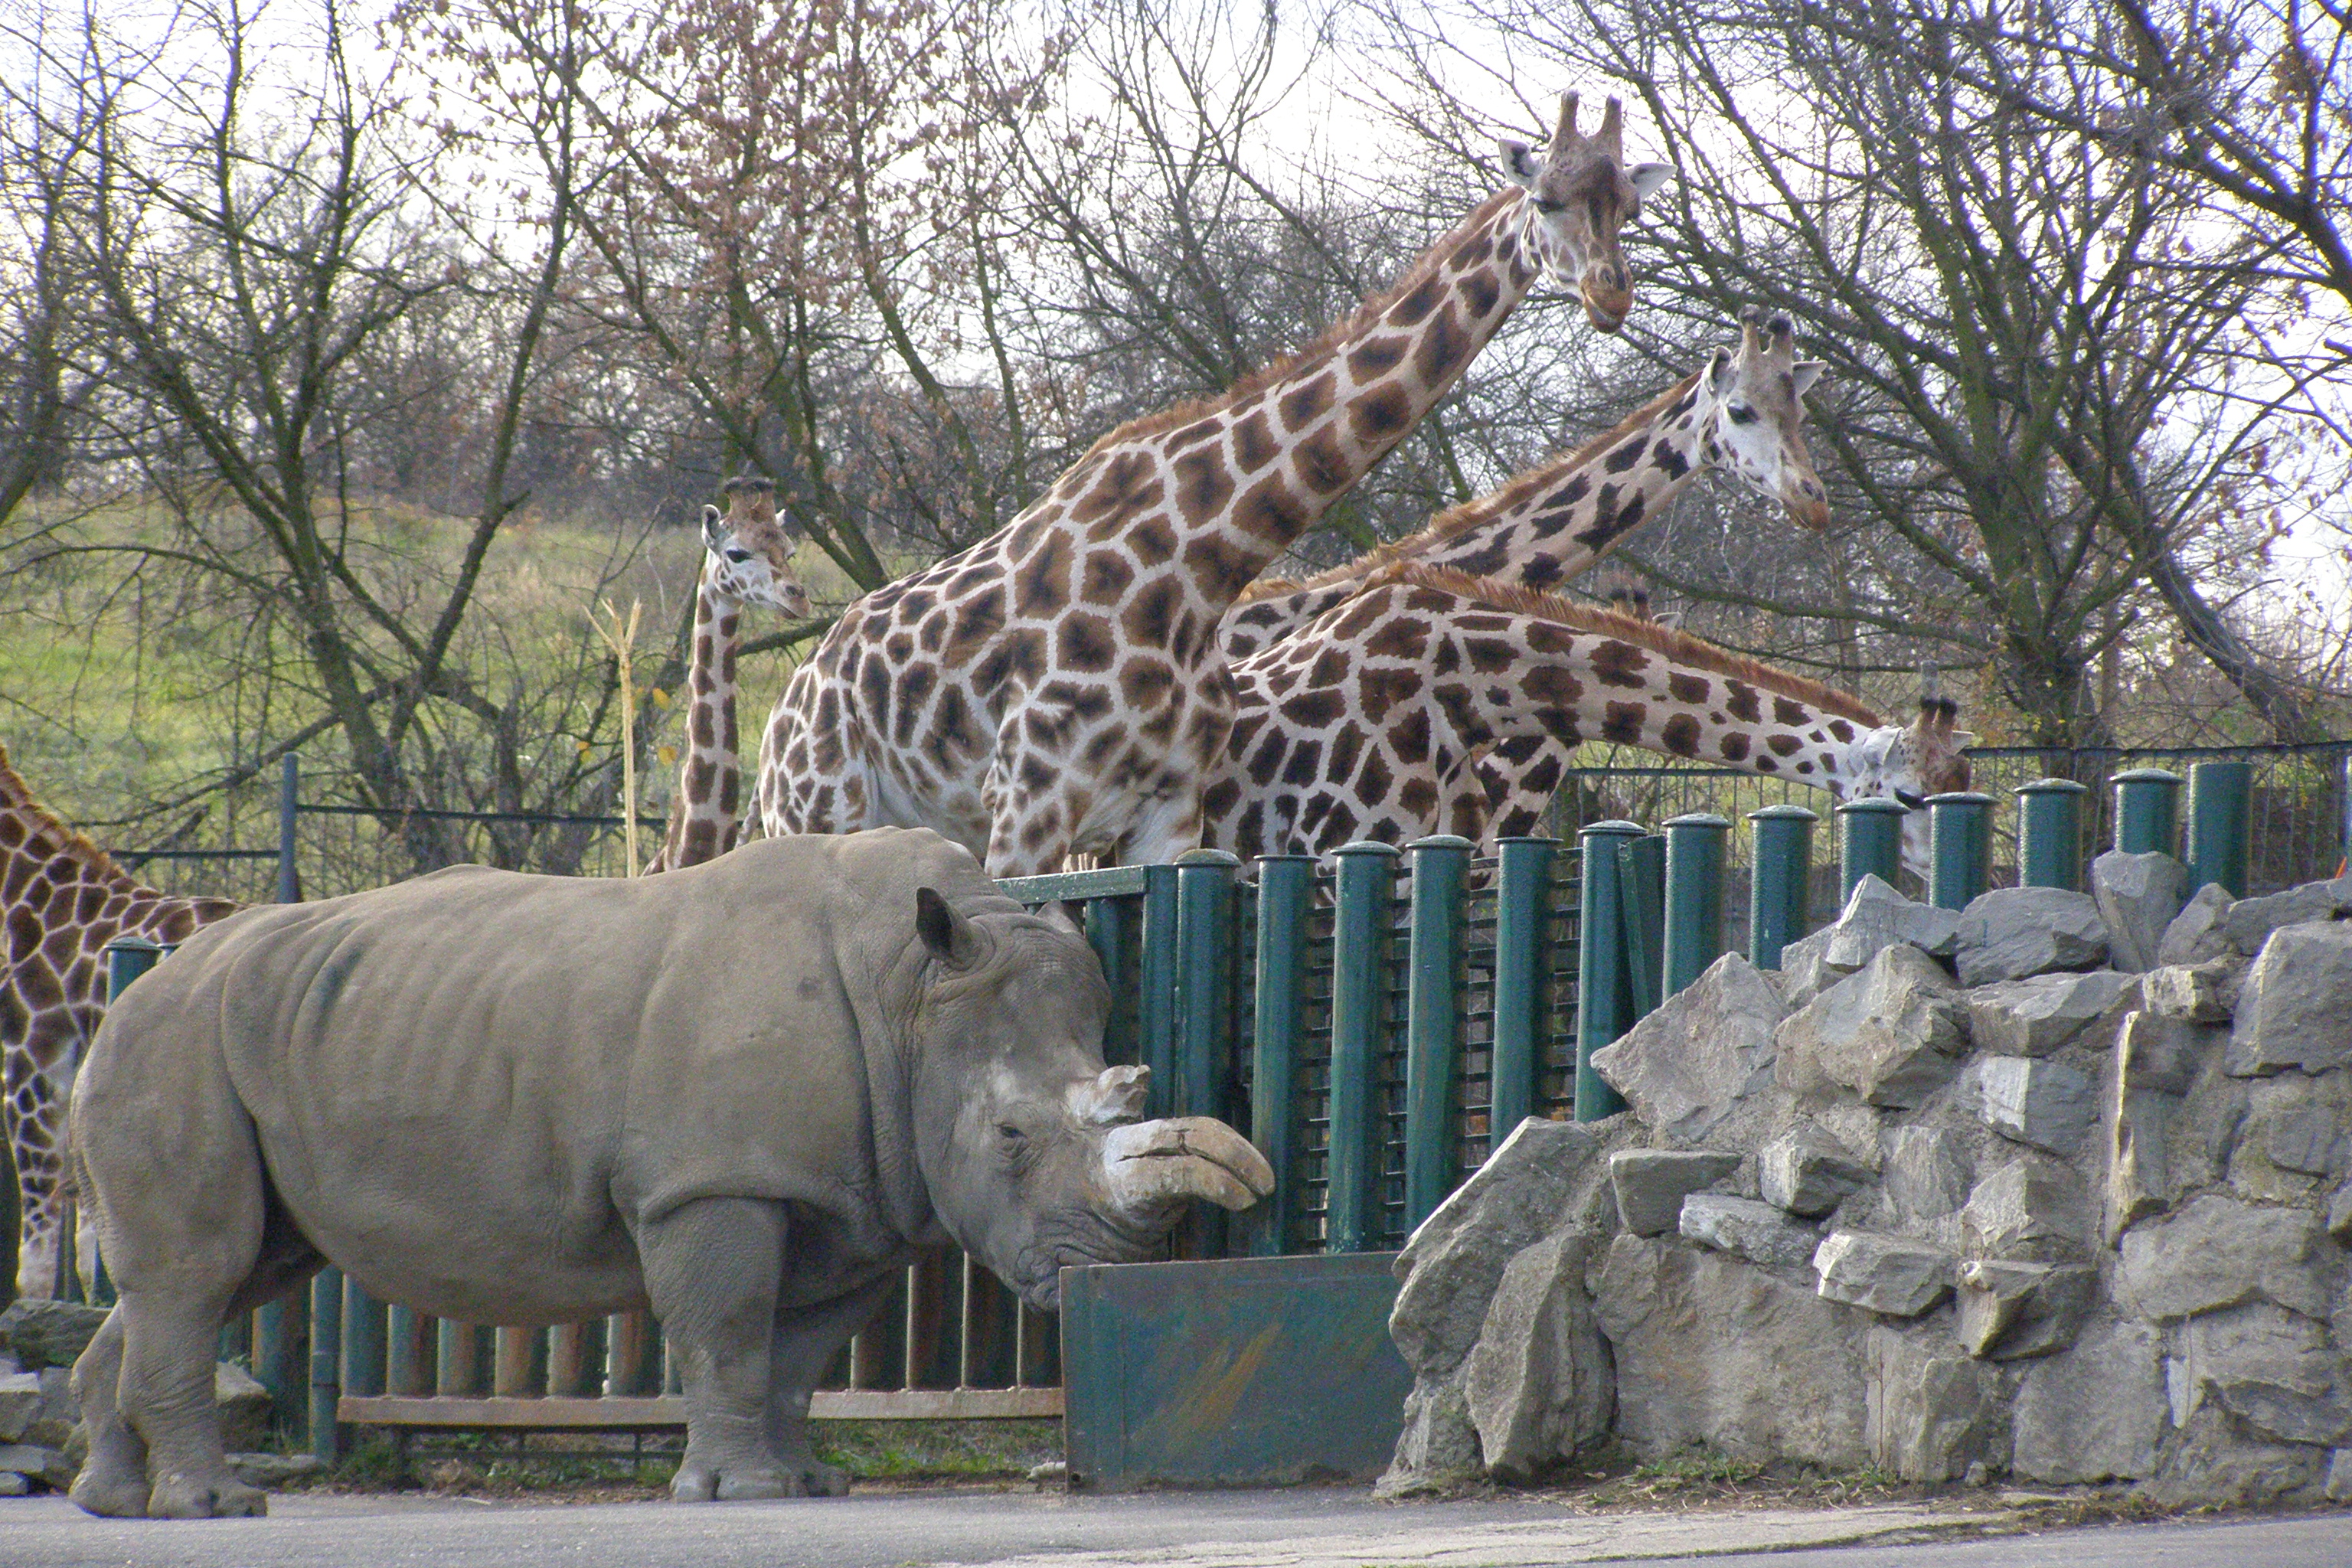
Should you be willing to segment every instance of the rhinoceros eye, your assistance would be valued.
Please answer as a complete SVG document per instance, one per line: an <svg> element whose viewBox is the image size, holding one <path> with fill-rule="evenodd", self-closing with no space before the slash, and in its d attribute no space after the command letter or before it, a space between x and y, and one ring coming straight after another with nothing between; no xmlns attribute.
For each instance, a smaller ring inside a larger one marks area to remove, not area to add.
<svg viewBox="0 0 2352 1568"><path fill-rule="evenodd" d="M1009 1142L1018 1142L1025 1140L1025 1133L1019 1127L1007 1123L999 1123L996 1130L1002 1138Z"/></svg>

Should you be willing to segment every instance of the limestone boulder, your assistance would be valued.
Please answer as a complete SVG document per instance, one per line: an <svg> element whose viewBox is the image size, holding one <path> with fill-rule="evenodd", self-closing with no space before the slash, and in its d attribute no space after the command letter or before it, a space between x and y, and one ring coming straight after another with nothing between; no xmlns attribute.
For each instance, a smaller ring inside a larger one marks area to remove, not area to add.
<svg viewBox="0 0 2352 1568"><path fill-rule="evenodd" d="M55 1492L62 1492L69 1489L77 1468L60 1449L38 1445L14 1444L0 1446L0 1473L11 1473L21 1476L36 1485Z"/></svg>
<svg viewBox="0 0 2352 1568"><path fill-rule="evenodd" d="M1404 1401L1402 1428L1391 1466L1374 1484L1375 1497L1393 1498L1447 1489L1479 1478L1483 1464L1477 1430L1469 1412L1466 1369L1458 1365L1449 1373L1419 1377Z"/></svg>
<svg viewBox="0 0 2352 1568"><path fill-rule="evenodd" d="M2341 1268L2340 1252L2328 1238L2320 1216L2305 1209L2251 1205L2231 1197L2210 1194L2196 1198L2172 1215L2138 1224L2122 1237L2116 1289L2118 1301L2141 1319L2161 1322L2256 1301L2267 1301L2315 1319L2327 1318Z"/></svg>
<svg viewBox="0 0 2352 1568"><path fill-rule="evenodd" d="M2148 1010L2160 1016L2188 1024L2224 1024L2231 1021L2241 992L2246 967L2243 960L2229 956L2190 965L2164 965L2152 970L2142 978L2142 995Z"/></svg>
<svg viewBox="0 0 2352 1568"><path fill-rule="evenodd" d="M1416 1376L1451 1373L1475 1344L1493 1293L1512 1257L1569 1220L1580 1192L1596 1173L1608 1145L1591 1125L1530 1118L1523 1122L1488 1160L1417 1227L1393 1267L1403 1281L1391 1316L1391 1335Z"/></svg>
<svg viewBox="0 0 2352 1568"><path fill-rule="evenodd" d="M1779 988L1784 1005L1792 1012L1803 1006L1851 971L1833 969L1823 961L1835 928L1826 927L1783 947L1780 956Z"/></svg>
<svg viewBox="0 0 2352 1568"><path fill-rule="evenodd" d="M1617 1435L1637 1456L1656 1459L1699 1442L1742 1461L1787 1460L1849 1469L1869 1458L1864 1349L1869 1317L1725 1253L1621 1234L1611 1245L1595 1291L1595 1315L1613 1351L1617 1380Z"/></svg>
<svg viewBox="0 0 2352 1568"><path fill-rule="evenodd" d="M2111 850L2094 859L2090 878L2093 900L2108 934L2111 961L2116 970L2136 973L2156 968L2164 934L2189 894L2189 869L2174 857L2156 852L2130 854Z"/></svg>
<svg viewBox="0 0 2352 1568"><path fill-rule="evenodd" d="M1747 1158L1737 1152L1641 1150L1619 1150L1610 1154L1609 1174L1622 1225L1635 1235L1653 1236L1673 1231L1676 1226L1685 1198L1693 1192L1703 1191L1738 1171Z"/></svg>
<svg viewBox="0 0 2352 1568"><path fill-rule="evenodd" d="M2168 927L2158 948L2158 964L2168 966L2190 966L2223 958L2238 957L2221 925L2232 900L2227 889L2210 882L2197 889Z"/></svg>
<svg viewBox="0 0 2352 1568"><path fill-rule="evenodd" d="M1960 984L1971 988L2055 971L2088 970L2105 963L2108 950L2107 932L2091 896L2050 887L1995 889L1979 896L1960 913L1955 957Z"/></svg>
<svg viewBox="0 0 2352 1568"><path fill-rule="evenodd" d="M1511 1260L1491 1301L1479 1340L1467 1359L1465 1389L1486 1466L1499 1477L1523 1477L1606 1436L1613 1411L1613 1376L1608 1350L1596 1326L1584 1282L1591 1237L1570 1226L1525 1248Z"/></svg>
<svg viewBox="0 0 2352 1568"><path fill-rule="evenodd" d="M2008 1163L1978 1184L1961 1212L1962 1248L1967 1258L2029 1262L2074 1262L2087 1257L2090 1225L2087 1195L2081 1178L2071 1167L2040 1156L2029 1155Z"/></svg>
<svg viewBox="0 0 2352 1568"><path fill-rule="evenodd" d="M1937 958L1948 958L1957 950L1959 913L1910 900L1875 875L1866 875L1854 886L1837 919L1819 934L1826 939L1820 960L1828 969L1849 974L1865 967L1887 946L1904 943Z"/></svg>
<svg viewBox="0 0 2352 1568"><path fill-rule="evenodd" d="M1764 1201L1795 1215L1813 1219L1831 1212L1848 1195L1873 1182L1875 1173L1827 1136L1815 1131L1800 1131L1769 1142L1759 1152L1759 1186Z"/></svg>
<svg viewBox="0 0 2352 1568"><path fill-rule="evenodd" d="M2085 973L2050 973L1978 987L1965 994L1973 1047L1978 1050L2016 1057L2044 1058L2077 1038L2087 1026L2137 990L2135 977L2108 969Z"/></svg>
<svg viewBox="0 0 2352 1568"><path fill-rule="evenodd" d="M232 1450L257 1449L268 1444L273 1406L268 1388L245 1369L229 1363L215 1363L215 1401L220 1412L224 1444Z"/></svg>
<svg viewBox="0 0 2352 1568"><path fill-rule="evenodd" d="M2252 956L2260 952L2274 931L2306 922L2326 922L2352 912L2352 875L2329 880L2307 883L2270 895L2236 900L2221 917L2221 932L2238 953Z"/></svg>
<svg viewBox="0 0 2352 1568"><path fill-rule="evenodd" d="M2267 1442L2215 1401L2205 1403L2166 1447L2158 1473L2142 1489L2150 1500L2161 1505L2252 1506L2316 1497L2324 1485L2328 1458L2327 1449L2305 1445Z"/></svg>
<svg viewBox="0 0 2352 1568"><path fill-rule="evenodd" d="M1869 1105L1899 1109L1916 1107L1951 1080L1968 1047L1966 1010L1958 991L1938 963L1916 947L1899 943L1883 948L1864 969L1831 988L1780 1025L1776 1036L1778 1082L1790 1093L1811 1100L1853 1094Z"/></svg>
<svg viewBox="0 0 2352 1568"><path fill-rule="evenodd" d="M1619 1092L1642 1121L1670 1142L1701 1139L1740 1099L1770 1081L1775 1030L1787 1014L1775 983L1738 952L1727 952L1695 982L1648 1015L1617 1041L1593 1054L1593 1068Z"/></svg>
<svg viewBox="0 0 2352 1568"><path fill-rule="evenodd" d="M1956 1336L1969 1356L1994 1361L2024 1360L2063 1352L2073 1345L2095 1304L2097 1292L2097 1271L2087 1266L1973 1259L1960 1264L1958 1274Z"/></svg>
<svg viewBox="0 0 2352 1568"><path fill-rule="evenodd" d="M2168 1207L2173 1195L2168 1153L2173 1109L2180 1103L2175 1097L2147 1089L2133 1087L2118 1074L2106 1090L2104 1127L2107 1148L2102 1173L2101 1213L2103 1237L2112 1247L2134 1224Z"/></svg>
<svg viewBox="0 0 2352 1568"><path fill-rule="evenodd" d="M2207 1064L2225 1051L2228 1037L2225 1030L2150 1011L2138 1011L2126 1016L2117 1032L2116 1050L2118 1079L2128 1087L2175 1095L2187 1094Z"/></svg>
<svg viewBox="0 0 2352 1568"><path fill-rule="evenodd" d="M1915 1239L1864 1231L1839 1230L1823 1238L1811 1259L1821 1296L1891 1317L1915 1317L1938 1303L1953 1288L1956 1260L1948 1251Z"/></svg>
<svg viewBox="0 0 2352 1568"><path fill-rule="evenodd" d="M2295 1068L2313 1074L2352 1064L2352 921L2284 925L2269 934L2245 979L2224 1061L2232 1075L2251 1076Z"/></svg>
<svg viewBox="0 0 2352 1568"><path fill-rule="evenodd" d="M2020 1382L2014 1404L2012 1470L2021 1478L2048 1485L2140 1479L2154 1474L2168 1412L2163 1381L2160 1336L2145 1324L2110 1320L2087 1328L2072 1351L2031 1363Z"/></svg>
<svg viewBox="0 0 2352 1568"><path fill-rule="evenodd" d="M2006 1138L2065 1157L2074 1155L2098 1116L2096 1085L2090 1078L2063 1062L2023 1057L1998 1056L1983 1058L1975 1064L1978 1113L1985 1125Z"/></svg>
<svg viewBox="0 0 2352 1568"><path fill-rule="evenodd" d="M2331 1445L2352 1435L2352 1392L2346 1389L2344 1362L2321 1323L2266 1302L2250 1302L2189 1319L2181 1334L2180 1383L2185 1384L2186 1412L2176 1407L2176 1419L2181 1426L2205 1398L2215 1399L2256 1432L2288 1442Z"/></svg>
<svg viewBox="0 0 2352 1568"><path fill-rule="evenodd" d="M1887 1137L1881 1174L1881 1190L1887 1219L1899 1229L1916 1233L1957 1235L1957 1215L1975 1187L1973 1163L1966 1141L1950 1128L1908 1124L1893 1130Z"/></svg>
<svg viewBox="0 0 2352 1568"><path fill-rule="evenodd" d="M108 1315L106 1309L60 1301L23 1300L0 1311L0 1347L12 1352L24 1368L70 1367Z"/></svg>
<svg viewBox="0 0 2352 1568"><path fill-rule="evenodd" d="M1682 1237L1769 1269L1787 1271L1808 1268L1822 1236L1816 1227L1794 1220L1771 1204L1731 1194L1694 1194L1685 1200L1677 1228Z"/></svg>
<svg viewBox="0 0 2352 1568"><path fill-rule="evenodd" d="M1976 1463L2004 1468L2009 1461L2008 1411L1999 1374L1943 1344L1882 1327L1872 1330L1864 1351L1870 1373L1864 1436L1874 1464L1909 1481L1933 1483L1960 1480Z"/></svg>
<svg viewBox="0 0 2352 1568"><path fill-rule="evenodd" d="M38 1373L30 1372L17 1372L0 1375L0 1442L15 1443L23 1436L26 1427L41 1415L43 1400Z"/></svg>

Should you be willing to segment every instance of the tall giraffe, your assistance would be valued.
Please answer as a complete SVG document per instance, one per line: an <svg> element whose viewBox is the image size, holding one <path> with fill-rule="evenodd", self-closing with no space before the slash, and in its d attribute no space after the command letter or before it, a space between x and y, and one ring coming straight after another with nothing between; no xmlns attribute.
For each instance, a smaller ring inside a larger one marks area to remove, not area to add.
<svg viewBox="0 0 2352 1568"><path fill-rule="evenodd" d="M1819 376L1822 363L1796 360L1792 324L1786 315L1774 315L1760 332L1753 309L1744 313L1740 347L1717 349L1705 366L1679 380L1610 430L1508 480L1496 490L1438 514L1425 529L1303 581L1263 580L1251 585L1223 619L1219 635L1229 661L1244 659L1343 602L1377 572L1406 560L1543 590L1572 579L1617 547L1634 528L1664 515L1683 488L1702 473L1720 468L1754 492L1782 504L1799 525L1819 531L1831 521L1827 502L1802 433L1804 395Z"/></svg>
<svg viewBox="0 0 2352 1568"><path fill-rule="evenodd" d="M1658 625L1507 584L1411 563L1390 567L1307 629L1235 666L1239 711L1228 754L1204 793L1209 844L1239 854L1324 853L1352 838L1401 843L1440 827L1450 774L1483 747L1515 735L1538 735L1566 748L1591 740L1629 744L1819 786L1841 799L1882 793L1912 797L1967 784L1965 758L1931 758L1850 695L1738 656Z"/></svg>
<svg viewBox="0 0 2352 1568"><path fill-rule="evenodd" d="M755 605L797 619L809 614L808 595L791 571L795 544L776 516L772 479L740 476L725 481L728 512L706 503L700 521L705 558L698 578L689 666L683 754L663 847L646 868L646 874L702 863L731 849L738 840L741 809L738 743L736 658L742 609Z"/></svg>
<svg viewBox="0 0 2352 1568"><path fill-rule="evenodd" d="M20 1199L16 1291L28 1300L55 1293L64 1212L62 1138L72 1080L105 1005L105 945L125 937L173 944L240 907L226 900L180 898L142 885L86 837L69 828L37 801L0 745L0 918L5 918L6 967L0 991L0 1083L5 1083L5 1128Z"/></svg>
<svg viewBox="0 0 2352 1568"><path fill-rule="evenodd" d="M1623 166L1621 107L1613 98L1593 136L1580 134L1571 93L1547 153L1504 144L1511 181L1419 259L1400 282L1307 350L1212 398L1133 422L1109 433L1005 530L853 605L792 679L762 737L759 802L769 833L848 831L877 825L929 826L974 849L996 877L1054 869L1075 851L1137 861L1165 860L1199 842L1201 781L1225 746L1233 698L1215 628L1242 589L1415 426L1543 273L1580 288L1592 324L1613 331L1631 306L1618 229L1669 173L1663 165Z"/></svg>

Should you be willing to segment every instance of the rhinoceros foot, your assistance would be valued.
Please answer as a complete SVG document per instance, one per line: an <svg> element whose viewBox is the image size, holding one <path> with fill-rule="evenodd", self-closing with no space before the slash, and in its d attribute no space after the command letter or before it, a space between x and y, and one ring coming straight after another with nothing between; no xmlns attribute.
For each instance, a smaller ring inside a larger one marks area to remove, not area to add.
<svg viewBox="0 0 2352 1568"><path fill-rule="evenodd" d="M808 1458L795 1462L774 1461L716 1465L691 1458L681 1465L672 1482L673 1500L683 1502L749 1500L808 1496L845 1496L849 1479L846 1471Z"/></svg>
<svg viewBox="0 0 2352 1568"><path fill-rule="evenodd" d="M96 1455L70 1486L69 1498L85 1511L100 1517L136 1518L145 1517L151 1489L143 1471L124 1472L110 1468L103 1470Z"/></svg>
<svg viewBox="0 0 2352 1568"><path fill-rule="evenodd" d="M188 1519L265 1516L268 1512L267 1494L226 1474L216 1478L205 1478L175 1473L157 1478L146 1500L146 1517Z"/></svg>

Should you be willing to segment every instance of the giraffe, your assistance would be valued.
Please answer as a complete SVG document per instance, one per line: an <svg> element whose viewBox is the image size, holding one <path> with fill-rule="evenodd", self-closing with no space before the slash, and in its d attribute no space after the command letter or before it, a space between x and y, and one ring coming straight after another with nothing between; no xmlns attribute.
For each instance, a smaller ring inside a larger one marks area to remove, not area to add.
<svg viewBox="0 0 2352 1568"><path fill-rule="evenodd" d="M808 595L790 571L795 544L776 516L772 479L740 476L724 482L728 511L706 503L700 519L705 558L698 578L689 668L683 756L663 847L647 866L646 874L702 863L735 847L740 825L740 779L738 749L736 655L742 608L756 605L797 619L809 614Z"/></svg>
<svg viewBox="0 0 2352 1568"><path fill-rule="evenodd" d="M5 1083L5 1127L20 1201L16 1291L26 1299L46 1299L56 1291L64 1214L62 1137L72 1080L105 1005L105 946L123 937L172 944L239 909L230 900L175 897L140 884L100 848L41 806L0 745L0 917L5 917L6 971L0 991L0 1083Z"/></svg>
<svg viewBox="0 0 2352 1568"><path fill-rule="evenodd" d="M878 825L929 826L971 847L998 877L1056 869L1073 853L1164 861L1200 840L1200 781L1223 751L1232 719L1232 689L1215 627L1244 587L1420 421L1542 274L1580 289L1591 324L1613 331L1632 305L1618 230L1671 171L1622 163L1621 105L1612 98L1594 134L1579 133L1570 93L1546 153L1504 143L1508 182L1417 261L1398 283L1297 355L1244 379L1222 395L1136 420L1109 433L1007 527L969 549L855 603L792 679L762 736L758 801L767 832L841 832Z"/></svg>
<svg viewBox="0 0 2352 1568"><path fill-rule="evenodd" d="M1759 331L1757 311L1744 311L1739 349L1718 348L1705 366L1683 377L1607 432L1511 479L1496 491L1441 512L1424 530L1303 581L1267 579L1253 584L1225 617L1219 634L1228 659L1236 663L1294 632L1347 598L1382 568L1406 560L1546 590L1576 576L1617 547L1632 530L1664 514L1683 488L1700 474L1718 468L1765 499L1780 502L1798 524L1818 532L1831 521L1826 498L1803 437L1804 395L1821 374L1822 362L1796 360L1790 319L1776 314Z"/></svg>
<svg viewBox="0 0 2352 1568"><path fill-rule="evenodd" d="M1231 747L1205 791L1208 844L1237 854L1326 853L1351 838L1400 843L1437 829L1448 799L1448 775L1483 746L1513 735L1538 734L1565 748L1589 741L1616 742L1816 785L1843 799L1889 793L1909 800L1967 784L1967 761L1954 750L1932 752L1847 694L1735 655L1664 626L1515 585L1407 562L1387 568L1303 634L1276 644L1234 668L1240 700Z"/></svg>

